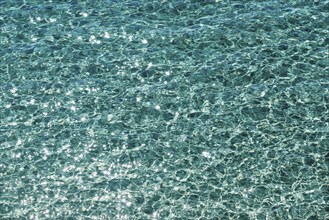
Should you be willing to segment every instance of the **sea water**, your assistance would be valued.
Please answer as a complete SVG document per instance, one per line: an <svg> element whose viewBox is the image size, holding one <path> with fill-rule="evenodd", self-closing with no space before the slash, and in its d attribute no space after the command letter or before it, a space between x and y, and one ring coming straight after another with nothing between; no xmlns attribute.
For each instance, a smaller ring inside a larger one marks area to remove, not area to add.
<svg viewBox="0 0 329 220"><path fill-rule="evenodd" d="M329 0L248 1L242 0L91 0L79 1L1 0L0 8L0 219L260 219L281 219L320 220L328 219L329 113Z"/></svg>

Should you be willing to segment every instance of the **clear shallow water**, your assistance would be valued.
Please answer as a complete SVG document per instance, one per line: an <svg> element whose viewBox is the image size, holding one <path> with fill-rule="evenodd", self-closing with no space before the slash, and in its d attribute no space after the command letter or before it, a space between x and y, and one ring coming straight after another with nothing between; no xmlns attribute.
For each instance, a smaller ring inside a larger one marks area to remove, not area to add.
<svg viewBox="0 0 329 220"><path fill-rule="evenodd" d="M0 184L0 218L35 219L292 219L328 219L328 128L329 86L328 21L329 1L185 1L26 1L0 1Z"/></svg>

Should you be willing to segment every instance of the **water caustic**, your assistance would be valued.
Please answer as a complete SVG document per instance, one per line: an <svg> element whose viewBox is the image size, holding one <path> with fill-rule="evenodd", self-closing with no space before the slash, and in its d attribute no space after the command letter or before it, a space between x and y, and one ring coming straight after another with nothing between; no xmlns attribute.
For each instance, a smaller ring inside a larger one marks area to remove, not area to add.
<svg viewBox="0 0 329 220"><path fill-rule="evenodd" d="M9 1L0 1L0 219L246 219L328 219L328 107L329 100L328 7L328 1L231 1L227 0L141 1L42 1Z"/></svg>

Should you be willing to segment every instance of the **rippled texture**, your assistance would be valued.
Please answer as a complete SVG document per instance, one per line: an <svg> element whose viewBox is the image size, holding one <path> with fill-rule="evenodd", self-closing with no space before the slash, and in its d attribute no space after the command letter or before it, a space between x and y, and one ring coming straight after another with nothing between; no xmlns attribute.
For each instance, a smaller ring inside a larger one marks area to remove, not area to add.
<svg viewBox="0 0 329 220"><path fill-rule="evenodd" d="M313 220L329 218L329 151L329 37L329 0L303 1L237 1L193 0L153 1L149 0L29 1L7 0L0 3L0 219L35 219L253 219L288 219Z"/></svg>

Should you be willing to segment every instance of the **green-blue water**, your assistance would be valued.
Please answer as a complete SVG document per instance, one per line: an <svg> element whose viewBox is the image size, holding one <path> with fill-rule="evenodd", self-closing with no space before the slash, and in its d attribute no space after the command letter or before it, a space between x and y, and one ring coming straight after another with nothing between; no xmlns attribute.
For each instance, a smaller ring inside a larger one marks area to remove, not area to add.
<svg viewBox="0 0 329 220"><path fill-rule="evenodd" d="M74 1L0 0L0 219L195 219L324 220L329 219L329 0L264 1L214 0L98 0Z"/></svg>

